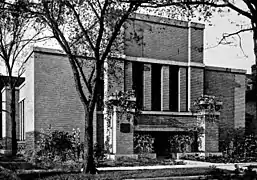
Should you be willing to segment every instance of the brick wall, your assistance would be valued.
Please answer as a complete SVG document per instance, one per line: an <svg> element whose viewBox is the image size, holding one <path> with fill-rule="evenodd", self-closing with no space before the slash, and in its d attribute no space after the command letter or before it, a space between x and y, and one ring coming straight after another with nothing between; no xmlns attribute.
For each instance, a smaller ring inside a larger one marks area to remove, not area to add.
<svg viewBox="0 0 257 180"><path fill-rule="evenodd" d="M171 25L163 23L151 21L150 17L150 21L138 20L133 19L127 23L125 34L125 54L129 56L143 57L160 59L167 60L179 61L183 62L187 62L188 52L188 30L186 27Z"/></svg>
<svg viewBox="0 0 257 180"><path fill-rule="evenodd" d="M187 69L183 67L180 67L179 72L179 82L180 88L179 86L180 92L179 92L180 94L180 111L187 111L187 91L188 93L187 88Z"/></svg>
<svg viewBox="0 0 257 180"><path fill-rule="evenodd" d="M117 154L133 154L133 137L134 133L133 128L133 119L128 120L125 114L124 114L122 118L118 119L116 129L116 150ZM130 132L125 133L121 131L121 127L120 129L121 123L131 124L130 125ZM119 114L118 117L120 116Z"/></svg>
<svg viewBox="0 0 257 180"><path fill-rule="evenodd" d="M35 141L35 133L38 134L50 127L53 130L57 129L70 132L74 129L80 128L82 141L84 137L84 111L77 92L75 88L73 76L67 57L57 53L50 53L55 50L40 48L35 48L31 57L26 63L26 79L24 89L26 93L25 98L25 128L27 145L28 144Z"/></svg>
<svg viewBox="0 0 257 180"><path fill-rule="evenodd" d="M206 152L218 152L219 150L219 126L218 122L216 122L212 120L208 120L207 116L206 118L205 125L206 130L205 131L206 135L205 136L205 140Z"/></svg>
<svg viewBox="0 0 257 180"><path fill-rule="evenodd" d="M192 115L185 116L181 115L153 115L141 114L137 120L137 124L140 125L159 125L163 125L169 127L175 127L173 128L179 127L177 128L186 127L190 127L191 125L195 125L196 121L196 116Z"/></svg>
<svg viewBox="0 0 257 180"><path fill-rule="evenodd" d="M143 32L144 30L141 24L141 22L137 22L132 20L128 20L124 25L125 29L124 37L125 41L124 46L125 44L125 54L129 56L143 57Z"/></svg>
<svg viewBox="0 0 257 180"><path fill-rule="evenodd" d="M235 106L234 108L235 120L234 127L237 128L241 127L245 127L245 90L246 92L245 83L245 74L235 74L235 87L234 102Z"/></svg>
<svg viewBox="0 0 257 180"><path fill-rule="evenodd" d="M82 135L83 140L84 128L84 110L75 87L72 71L68 61L67 57L60 55L50 54L38 52L33 52L35 53L34 64L34 71L35 75L34 80L35 90L34 94L35 100L34 99L35 115L35 130L40 132L41 128L45 129L51 126L52 129L57 129L66 131L71 132L73 128L75 129L80 128Z"/></svg>
<svg viewBox="0 0 257 180"><path fill-rule="evenodd" d="M193 28L192 26L191 31L191 61L194 62L203 63L203 45L204 33L203 29L199 28Z"/></svg>
<svg viewBox="0 0 257 180"><path fill-rule="evenodd" d="M231 128L235 128L240 126L244 126L245 122L245 117L244 119L245 113L245 83L244 78L245 74L241 73L231 72L231 69L219 68L207 67L205 71L205 90L204 94L213 95L223 102L223 109L222 107L219 120L220 128L220 136L222 140L226 135L226 129Z"/></svg>
<svg viewBox="0 0 257 180"><path fill-rule="evenodd" d="M132 62L127 61L124 63L125 71L124 69L125 73L124 71L125 75L124 77L125 79L124 90L127 91L132 90L132 83L133 85L132 78Z"/></svg>
<svg viewBox="0 0 257 180"><path fill-rule="evenodd" d="M163 66L161 72L161 109L162 111L166 111L169 110L169 92L170 94L169 87L170 89L169 84L170 86L169 79L169 66Z"/></svg>
<svg viewBox="0 0 257 180"><path fill-rule="evenodd" d="M151 93L152 95L151 91L152 87L151 89L151 64L144 64L143 81L144 85L143 83L143 106L144 110L151 110Z"/></svg>
<svg viewBox="0 0 257 180"><path fill-rule="evenodd" d="M191 70L191 108L192 106L194 101L203 94L204 82L204 69L202 68L198 68L192 67Z"/></svg>

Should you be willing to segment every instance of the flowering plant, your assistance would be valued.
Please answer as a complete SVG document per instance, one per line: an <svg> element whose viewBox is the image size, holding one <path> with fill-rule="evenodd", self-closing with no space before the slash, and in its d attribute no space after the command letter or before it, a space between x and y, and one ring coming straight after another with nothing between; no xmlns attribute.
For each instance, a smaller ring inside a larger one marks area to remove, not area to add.
<svg viewBox="0 0 257 180"><path fill-rule="evenodd" d="M134 152L137 153L141 154L144 153L150 153L154 152L154 146L153 148L154 139L151 135L147 134L135 134L133 139L134 143Z"/></svg>
<svg viewBox="0 0 257 180"><path fill-rule="evenodd" d="M201 96L194 101L193 106L191 109L192 112L207 111L212 112L219 111L222 107L222 102L218 100L217 99L215 96L203 95Z"/></svg>
<svg viewBox="0 0 257 180"><path fill-rule="evenodd" d="M187 147L191 145L193 141L193 138L189 135L182 134L180 135L176 134L178 135L170 136L169 139L170 146L174 153L175 152L185 152Z"/></svg>

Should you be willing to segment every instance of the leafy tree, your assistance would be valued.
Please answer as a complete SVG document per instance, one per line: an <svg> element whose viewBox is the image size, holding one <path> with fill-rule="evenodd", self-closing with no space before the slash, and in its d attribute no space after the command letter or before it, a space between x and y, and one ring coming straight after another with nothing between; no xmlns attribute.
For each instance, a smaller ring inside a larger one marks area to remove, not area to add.
<svg viewBox="0 0 257 180"><path fill-rule="evenodd" d="M29 45L37 40L41 38L37 38L41 31L42 31L43 27L35 26L35 19L28 14L21 11L20 4L22 2L17 0L10 4L4 1L0 1L0 56L0 60L4 65L6 72L7 78L1 78L5 86L7 86L9 90L10 94L10 104L7 105L10 106L10 111L3 109L2 111L6 112L10 116L12 127L11 133L12 141L12 155L15 155L17 151L16 126L16 121L15 88L18 84L20 78L24 71L23 61L22 56L24 56L24 52L29 46ZM37 32L33 32L33 28L37 28Z"/></svg>
<svg viewBox="0 0 257 180"><path fill-rule="evenodd" d="M22 6L25 12L29 12L34 15L36 15L41 23L46 24L61 47L67 56L72 70L77 92L84 108L85 114L84 159L83 168L85 173L95 173L96 171L93 154L93 115L98 97L98 90L103 73L105 71L104 64L106 62L112 62L113 58L121 56L123 47L121 41L123 39L120 32L125 21L128 19L129 15L137 10L141 3L137 1L132 1L122 2L118 0L92 0L84 1L72 0L68 1L62 0L41 0L36 3L30 2L25 2ZM86 66L87 68L86 73L84 67ZM113 65L115 69L115 62ZM84 58L78 58L82 56Z"/></svg>

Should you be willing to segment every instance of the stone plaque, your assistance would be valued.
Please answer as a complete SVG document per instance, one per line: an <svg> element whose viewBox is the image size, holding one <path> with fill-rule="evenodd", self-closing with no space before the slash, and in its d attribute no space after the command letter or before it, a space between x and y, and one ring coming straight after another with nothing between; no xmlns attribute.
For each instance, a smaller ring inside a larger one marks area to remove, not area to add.
<svg viewBox="0 0 257 180"><path fill-rule="evenodd" d="M120 132L125 133L130 133L131 126L130 123L121 123L120 126Z"/></svg>

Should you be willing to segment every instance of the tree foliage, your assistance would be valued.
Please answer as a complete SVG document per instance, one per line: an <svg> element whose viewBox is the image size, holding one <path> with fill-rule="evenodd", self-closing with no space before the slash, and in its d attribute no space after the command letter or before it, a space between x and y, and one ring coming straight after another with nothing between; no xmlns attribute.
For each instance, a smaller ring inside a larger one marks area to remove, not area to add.
<svg viewBox="0 0 257 180"><path fill-rule="evenodd" d="M78 0L67 1L63 0L59 1L55 0L41 0L36 3L30 2L24 2L22 6L24 11L35 15L40 23L45 24L50 30L67 56L72 69L76 88L81 101L84 107L85 113L85 142L84 159L85 159L84 168L85 172L95 173L95 166L93 158L93 114L98 97L98 89L105 70L104 65L105 61L110 61L115 57L119 57L122 53L122 45L121 40L123 36L119 36L122 29L122 25L128 18L131 13L135 12L140 5L140 2L135 1L127 2L103 0L76 1ZM78 58L82 56L84 58Z"/></svg>
<svg viewBox="0 0 257 180"><path fill-rule="evenodd" d="M24 73L24 67L23 65L25 58L22 57L26 54L24 53L30 44L38 40L38 35L42 32L43 26L37 25L35 20L29 13L23 12L20 6L22 1L16 0L11 4L5 1L0 1L0 56L0 60L4 65L6 72L3 74L7 75L7 78L1 78L5 86L9 88L10 92L10 104L6 104L10 107L10 111L3 109L2 111L6 112L8 116L10 116L12 127L12 152L14 156L17 150L16 133L16 121L15 117L16 111L15 106L15 88L18 84L20 76ZM37 31L33 31L34 28ZM16 74L17 78L14 77Z"/></svg>

